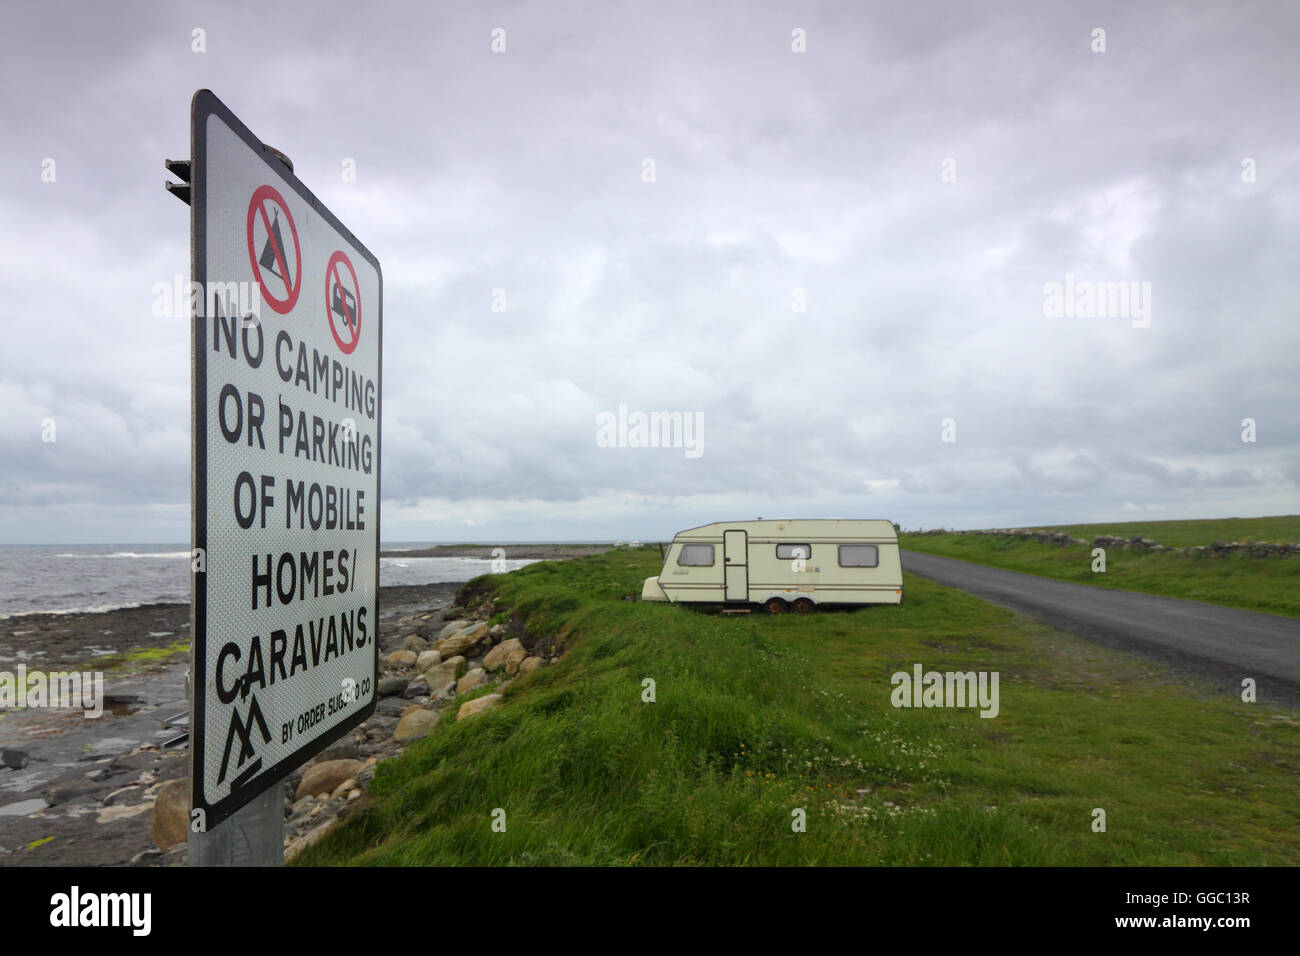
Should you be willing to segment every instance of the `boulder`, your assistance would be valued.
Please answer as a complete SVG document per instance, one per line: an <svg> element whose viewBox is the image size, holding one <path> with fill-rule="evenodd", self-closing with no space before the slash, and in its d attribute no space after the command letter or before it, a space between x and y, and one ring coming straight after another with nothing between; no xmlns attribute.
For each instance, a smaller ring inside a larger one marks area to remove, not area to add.
<svg viewBox="0 0 1300 956"><path fill-rule="evenodd" d="M388 676L380 679L376 685L377 691L380 697L400 696L406 689L409 683L408 678L397 676Z"/></svg>
<svg viewBox="0 0 1300 956"><path fill-rule="evenodd" d="M472 624L435 643L435 648L445 657L458 655L471 650L479 644L487 637L489 629L485 621L476 624Z"/></svg>
<svg viewBox="0 0 1300 956"><path fill-rule="evenodd" d="M490 628L489 633L490 638L495 641L499 640L505 635L505 626L501 624L496 624Z"/></svg>
<svg viewBox="0 0 1300 956"><path fill-rule="evenodd" d="M519 639L513 638L501 643L494 647L484 656L483 665L486 669L491 670L504 665L507 656L513 651L525 649Z"/></svg>
<svg viewBox="0 0 1300 956"><path fill-rule="evenodd" d="M460 720L477 715L496 706L502 698L500 694L488 694L482 697L477 698L462 705L457 714L457 719Z"/></svg>
<svg viewBox="0 0 1300 956"><path fill-rule="evenodd" d="M428 643L425 639L417 634L413 634L405 638L401 646L403 650L411 651L417 654L427 649Z"/></svg>
<svg viewBox="0 0 1300 956"><path fill-rule="evenodd" d="M419 708L410 712L400 720L393 734L394 741L404 743L424 738L430 735L436 727L441 717L438 713L427 709Z"/></svg>
<svg viewBox="0 0 1300 956"><path fill-rule="evenodd" d="M29 754L25 751L17 749L4 749L0 754L0 764L15 770L21 770L26 766L29 760Z"/></svg>
<svg viewBox="0 0 1300 956"><path fill-rule="evenodd" d="M526 650L520 648L512 650L506 655L504 663L504 669L507 674L515 674L522 663L529 656Z"/></svg>
<svg viewBox="0 0 1300 956"><path fill-rule="evenodd" d="M465 627L464 623L460 621L453 621L444 626L438 634L437 640L443 640Z"/></svg>
<svg viewBox="0 0 1300 956"><path fill-rule="evenodd" d="M413 667L416 664L417 656L414 652L406 650L399 650L391 653L385 656L384 661L388 667L397 669Z"/></svg>
<svg viewBox="0 0 1300 956"><path fill-rule="evenodd" d="M362 761L353 759L337 759L317 763L307 768L295 794L295 799L300 799L308 795L329 794L341 783L357 775L362 767Z"/></svg>
<svg viewBox="0 0 1300 956"><path fill-rule="evenodd" d="M517 673L521 676L528 674L540 668L544 663L543 658L536 656L526 657L519 665Z"/></svg>
<svg viewBox="0 0 1300 956"><path fill-rule="evenodd" d="M421 674L442 662L442 656L440 652L436 650L429 649L420 653L417 659L416 668Z"/></svg>
<svg viewBox="0 0 1300 956"><path fill-rule="evenodd" d="M457 684L457 694L463 694L487 683L488 677L487 673L483 668L479 667L469 671L461 678Z"/></svg>
<svg viewBox="0 0 1300 956"><path fill-rule="evenodd" d="M441 662L425 673L424 677L431 689L435 691L445 686L447 682L456 680L464 670L466 659L462 656L455 656Z"/></svg>
<svg viewBox="0 0 1300 956"><path fill-rule="evenodd" d="M187 840L189 829L189 781L187 777L166 782L157 793L152 812L152 839L159 849L164 850Z"/></svg>

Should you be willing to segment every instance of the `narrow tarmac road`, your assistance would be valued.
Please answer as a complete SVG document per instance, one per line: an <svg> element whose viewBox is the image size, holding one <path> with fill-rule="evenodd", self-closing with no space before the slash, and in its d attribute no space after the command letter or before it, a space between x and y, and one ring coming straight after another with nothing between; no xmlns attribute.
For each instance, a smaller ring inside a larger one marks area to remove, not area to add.
<svg viewBox="0 0 1300 956"><path fill-rule="evenodd" d="M1255 678L1258 702L1300 707L1300 619L1230 608L1194 601L1058 581L924 553L903 551L903 569L944 585L954 587L1062 630L1106 646L1143 654L1222 685L1225 690L1239 696L1243 678Z"/></svg>

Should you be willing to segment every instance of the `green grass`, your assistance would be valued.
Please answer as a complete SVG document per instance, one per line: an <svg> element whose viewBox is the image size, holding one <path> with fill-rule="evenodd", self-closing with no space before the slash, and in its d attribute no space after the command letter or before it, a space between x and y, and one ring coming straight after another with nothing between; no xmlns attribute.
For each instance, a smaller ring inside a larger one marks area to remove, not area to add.
<svg viewBox="0 0 1300 956"><path fill-rule="evenodd" d="M137 648L123 652L106 655L93 659L95 669L106 671L116 671L167 660L179 654L188 654L190 650L190 639L182 638L166 646Z"/></svg>
<svg viewBox="0 0 1300 956"><path fill-rule="evenodd" d="M1078 583L1197 600L1225 606L1300 617L1300 556L1255 557L1239 552L1221 557L1185 556L1175 553L1106 548L1106 573L1093 573L1092 544L1063 546L1014 537L954 533L939 535L904 534L899 537L902 548ZM1082 526L1056 528L1091 540L1093 534L1107 533L1131 537L1139 533L1165 544L1165 538L1181 540L1200 532L1185 532L1182 536L1151 525L1130 529L1115 525L1085 527L1105 529L1081 534ZM1222 522L1190 522L1199 525L1218 525Z"/></svg>
<svg viewBox="0 0 1300 956"><path fill-rule="evenodd" d="M433 735L379 766L369 797L341 826L296 861L305 865L708 864L712 865L1003 864L1244 865L1300 863L1300 810L1294 797L1300 752L1294 720L1173 680L1155 665L1063 635L967 595L906 575L904 605L805 616L721 616L675 606L624 601L659 564L657 552L642 548L561 563L545 562L468 585L521 617L533 633L568 644L561 661L513 684L499 708L460 724L449 714ZM995 670L1001 674L1001 714L984 720L973 710L892 708L890 675L920 662L926 669ZM1107 833L1091 832L1092 810L1108 812ZM792 833L792 810L806 811L807 833ZM646 678L655 680L656 702L641 700ZM505 810L506 832L491 829L495 809Z"/></svg>

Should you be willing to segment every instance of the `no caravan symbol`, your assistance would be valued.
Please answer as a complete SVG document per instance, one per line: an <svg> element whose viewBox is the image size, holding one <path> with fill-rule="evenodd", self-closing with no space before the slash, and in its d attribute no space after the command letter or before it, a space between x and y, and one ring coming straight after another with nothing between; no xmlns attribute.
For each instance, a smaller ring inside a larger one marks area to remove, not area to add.
<svg viewBox="0 0 1300 956"><path fill-rule="evenodd" d="M293 308L301 291L302 263L299 236L287 203L279 192L271 185L261 185L251 196L247 214L247 243L254 276L268 305L279 314L288 314ZM292 250L285 237L286 231L292 239ZM283 288L283 295L276 294Z"/></svg>
<svg viewBox="0 0 1300 956"><path fill-rule="evenodd" d="M335 251L329 261L326 269L325 304L331 331L338 346L344 354L352 354L360 339L361 315L360 289L355 270L347 255L341 251Z"/></svg>

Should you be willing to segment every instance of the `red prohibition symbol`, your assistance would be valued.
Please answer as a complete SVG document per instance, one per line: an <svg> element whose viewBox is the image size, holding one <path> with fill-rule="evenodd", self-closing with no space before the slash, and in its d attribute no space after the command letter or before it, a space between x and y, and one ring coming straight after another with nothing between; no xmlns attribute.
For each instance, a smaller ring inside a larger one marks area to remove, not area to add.
<svg viewBox="0 0 1300 956"><path fill-rule="evenodd" d="M292 310L301 291L302 275L302 262L299 238L289 207L280 193L270 185L262 185L255 190L249 204L247 216L247 243L254 276L258 282L264 299L273 310L280 314L286 314ZM292 240L293 252L292 279L287 259L288 250L281 224L281 214ZM260 219L267 237L259 250L255 241L255 226ZM263 272L269 272L277 281L275 287L284 286L285 292L282 297L275 295Z"/></svg>
<svg viewBox="0 0 1300 956"><path fill-rule="evenodd" d="M325 271L325 305L332 335L343 354L351 354L359 344L362 315L359 284L355 270L347 255L341 251L335 251L330 258Z"/></svg>

